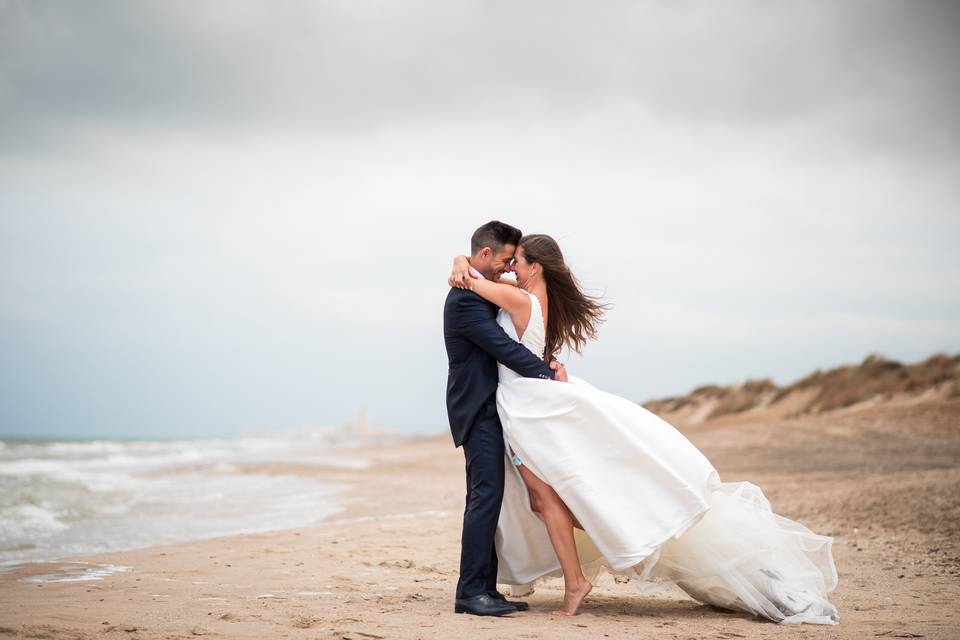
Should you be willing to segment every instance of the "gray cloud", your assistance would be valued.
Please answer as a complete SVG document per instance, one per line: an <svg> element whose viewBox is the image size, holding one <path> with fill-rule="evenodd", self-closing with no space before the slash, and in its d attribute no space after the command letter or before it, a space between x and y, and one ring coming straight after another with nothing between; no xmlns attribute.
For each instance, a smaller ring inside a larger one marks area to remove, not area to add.
<svg viewBox="0 0 960 640"><path fill-rule="evenodd" d="M575 117L612 104L695 124L763 126L812 118L824 119L832 134L858 145L871 144L940 155L960 149L960 81L953 68L960 57L960 9L955 2L673 3L571 3L536 2L463 4L342 2L226 3L6 2L0 9L0 107L8 145L99 123L166 128L254 127L332 131L375 129L402 121L441 121Z"/></svg>

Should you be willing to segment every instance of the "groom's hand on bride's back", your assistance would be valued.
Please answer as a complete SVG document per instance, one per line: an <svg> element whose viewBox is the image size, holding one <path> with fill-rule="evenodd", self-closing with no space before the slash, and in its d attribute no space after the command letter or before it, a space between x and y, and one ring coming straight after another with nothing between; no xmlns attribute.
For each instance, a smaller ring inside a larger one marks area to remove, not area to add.
<svg viewBox="0 0 960 640"><path fill-rule="evenodd" d="M555 374L554 381L568 382L566 367L562 363L557 360L553 360L550 364L550 368L554 371Z"/></svg>

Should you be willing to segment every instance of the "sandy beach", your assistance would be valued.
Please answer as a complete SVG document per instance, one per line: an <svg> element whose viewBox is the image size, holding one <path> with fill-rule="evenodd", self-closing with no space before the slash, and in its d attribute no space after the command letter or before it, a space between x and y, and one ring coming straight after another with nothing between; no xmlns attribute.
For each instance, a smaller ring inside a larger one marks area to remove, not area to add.
<svg viewBox="0 0 960 640"><path fill-rule="evenodd" d="M460 523L464 494L463 458L446 434L384 446L349 449L349 456L369 459L369 469L261 464L240 471L268 474L313 474L351 487L339 497L345 509L319 526L226 537L17 567L0 576L0 638L306 638L312 639L449 638L957 638L960 617L955 608L960 589L960 400L853 408L812 417L771 420L755 415L687 428L684 433L714 462L724 480L749 480L761 486L777 511L833 538L841 586L830 596L841 612L839 627L781 626L697 604L675 589L644 596L633 585L602 576L576 618L551 616L560 600L563 584L554 578L538 586L526 612L495 620L452 613L458 562ZM55 581L95 570L104 574L97 580Z"/></svg>

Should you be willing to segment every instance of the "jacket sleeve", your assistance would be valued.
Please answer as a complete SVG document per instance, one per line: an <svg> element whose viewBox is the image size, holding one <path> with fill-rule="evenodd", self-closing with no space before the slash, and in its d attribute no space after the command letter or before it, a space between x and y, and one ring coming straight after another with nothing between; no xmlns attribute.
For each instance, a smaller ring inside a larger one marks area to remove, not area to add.
<svg viewBox="0 0 960 640"><path fill-rule="evenodd" d="M524 377L547 379L554 379L554 373L542 359L538 358L527 348L511 338L489 314L485 301L475 295L465 296L459 301L457 313L459 328L462 334L501 363Z"/></svg>

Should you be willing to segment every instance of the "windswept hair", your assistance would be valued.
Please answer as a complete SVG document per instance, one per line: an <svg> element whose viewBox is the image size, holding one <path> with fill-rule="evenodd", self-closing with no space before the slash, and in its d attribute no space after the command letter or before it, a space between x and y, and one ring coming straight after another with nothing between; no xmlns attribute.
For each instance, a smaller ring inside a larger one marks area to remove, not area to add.
<svg viewBox="0 0 960 640"><path fill-rule="evenodd" d="M489 247L496 252L501 251L505 245L517 245L521 238L522 234L520 230L508 224L499 221L493 220L479 227L473 234L471 238L471 255L474 255L485 247Z"/></svg>
<svg viewBox="0 0 960 640"><path fill-rule="evenodd" d="M551 362L564 345L580 354L587 339L596 339L599 324L604 321L603 314L610 307L597 298L584 294L579 283L566 264L558 244L552 237L544 234L532 234L521 238L518 246L523 248L525 261L542 265L544 279L548 289L548 317L546 331L546 361Z"/></svg>

